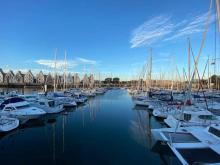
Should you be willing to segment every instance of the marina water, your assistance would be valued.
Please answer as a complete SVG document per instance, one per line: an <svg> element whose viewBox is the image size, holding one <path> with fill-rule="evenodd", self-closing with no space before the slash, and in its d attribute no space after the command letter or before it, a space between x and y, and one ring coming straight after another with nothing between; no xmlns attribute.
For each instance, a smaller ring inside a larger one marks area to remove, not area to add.
<svg viewBox="0 0 220 165"><path fill-rule="evenodd" d="M113 89L108 91L104 95L100 95L90 99L86 103L75 108L69 109L60 114L46 115L38 119L30 121L22 125L17 129L8 133L0 134L0 160L1 164L44 164L96 164L115 165L124 164L128 165L143 164L180 164L177 160L166 147L161 144L155 144L151 136L151 128L158 128L163 127L162 122L156 120L145 107L135 107L130 96L125 89Z"/></svg>

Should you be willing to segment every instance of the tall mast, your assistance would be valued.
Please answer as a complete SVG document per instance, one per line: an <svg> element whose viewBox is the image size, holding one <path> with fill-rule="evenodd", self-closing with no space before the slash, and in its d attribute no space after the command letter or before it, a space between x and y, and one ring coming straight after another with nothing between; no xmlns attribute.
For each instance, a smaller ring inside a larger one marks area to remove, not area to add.
<svg viewBox="0 0 220 165"><path fill-rule="evenodd" d="M65 49L65 53L64 66L64 81L63 88L65 91L66 87L66 79L67 65L67 53Z"/></svg>
<svg viewBox="0 0 220 165"><path fill-rule="evenodd" d="M217 18L219 31L220 33L220 9L219 0L216 0L216 4L217 12Z"/></svg>
<svg viewBox="0 0 220 165"><path fill-rule="evenodd" d="M83 90L85 87L85 81L86 75L85 68L85 64L83 67L83 74L84 72L83 81Z"/></svg>
<svg viewBox="0 0 220 165"><path fill-rule="evenodd" d="M190 56L190 52L191 54L190 50L191 46L190 47L191 43L190 45L190 40L188 37L188 83L190 83L191 75L191 69Z"/></svg>
<svg viewBox="0 0 220 165"><path fill-rule="evenodd" d="M56 69L56 65L57 61L56 63L57 57L57 49L56 47L55 52L54 57L55 55L54 59L55 57L54 62L54 92L56 92L56 75L57 77Z"/></svg>
<svg viewBox="0 0 220 165"><path fill-rule="evenodd" d="M99 87L101 87L101 83L100 76L100 71L99 73Z"/></svg>
<svg viewBox="0 0 220 165"><path fill-rule="evenodd" d="M151 87L152 83L151 85L152 72L152 48L150 48L150 68L149 73L150 71L149 76L149 80L150 82L149 81L150 89Z"/></svg>
<svg viewBox="0 0 220 165"><path fill-rule="evenodd" d="M209 67L210 63L209 58L209 54L208 57L208 89L210 89L210 79L209 78L210 76L209 73L210 75L209 71Z"/></svg>

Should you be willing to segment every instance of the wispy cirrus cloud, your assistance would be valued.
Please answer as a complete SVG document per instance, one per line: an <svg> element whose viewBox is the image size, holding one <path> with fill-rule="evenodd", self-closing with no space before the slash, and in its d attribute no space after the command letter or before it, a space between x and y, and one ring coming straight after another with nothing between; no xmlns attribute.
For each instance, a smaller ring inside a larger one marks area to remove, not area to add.
<svg viewBox="0 0 220 165"><path fill-rule="evenodd" d="M83 58L79 57L77 58L78 62L80 62L86 64L94 65L97 64L97 61Z"/></svg>
<svg viewBox="0 0 220 165"><path fill-rule="evenodd" d="M187 21L183 24L177 29L176 28L176 33L173 34L169 37L163 40L166 41L172 40L174 39L185 36L189 36L196 33L200 33L204 31L204 26L208 16L208 13L204 13L204 14L196 16L196 17L191 20ZM210 24L214 22L215 21L215 17L213 13L212 12L210 19Z"/></svg>
<svg viewBox="0 0 220 165"><path fill-rule="evenodd" d="M37 63L37 64L46 66L50 68L55 68L55 64L56 66L56 68L60 69L64 67L65 65L65 61L63 60L56 60L56 64L54 60L40 59L41 60L36 60L35 63ZM73 61L68 61L67 64L68 67L73 67L78 65Z"/></svg>
<svg viewBox="0 0 220 165"><path fill-rule="evenodd" d="M74 60L67 60L67 62L64 61L66 60L56 60L56 67L57 69L61 69L64 68L64 67L66 63L68 68L73 68L81 64L95 65L98 63L94 60L91 60L83 58L78 57ZM51 68L55 68L55 60L41 59L37 60L36 59L35 63Z"/></svg>
<svg viewBox="0 0 220 165"><path fill-rule="evenodd" d="M157 41L162 38L166 35L172 32L173 26L175 26L171 23L170 16L165 16L162 15L155 17L147 21L135 29L133 30L132 35L130 42L131 44L131 48L140 47L140 46L149 45L156 42Z"/></svg>
<svg viewBox="0 0 220 165"><path fill-rule="evenodd" d="M159 41L169 41L183 37L189 37L193 35L193 34L200 33L204 31L205 23L207 19L208 15L208 13L204 13L199 15L189 18L191 19L185 19L179 22L173 21L172 17L163 15L157 16L147 21L135 29L133 31L131 35L131 41L130 39L131 47L132 48L144 46L148 46L155 43ZM214 13L211 13L210 23L214 23L215 19Z"/></svg>

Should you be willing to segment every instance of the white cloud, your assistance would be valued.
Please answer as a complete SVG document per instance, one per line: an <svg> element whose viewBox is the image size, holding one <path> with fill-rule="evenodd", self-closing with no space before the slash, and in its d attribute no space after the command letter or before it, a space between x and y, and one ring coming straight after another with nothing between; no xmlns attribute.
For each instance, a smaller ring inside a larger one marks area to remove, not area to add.
<svg viewBox="0 0 220 165"><path fill-rule="evenodd" d="M169 41L180 38L181 37L185 38L190 36L194 34L203 32L205 27L205 23L207 19L208 15L208 13L203 13L203 14L195 16L190 19L177 22L172 21L170 16L165 16L163 15L157 16L147 21L138 27L132 32L132 36L130 41L131 45L131 48L139 47L144 46L148 46L159 41ZM214 22L215 18L214 14L212 12L210 20L210 24Z"/></svg>
<svg viewBox="0 0 220 165"><path fill-rule="evenodd" d="M84 58L78 57L77 60L82 63L87 64L93 65L97 64L97 61L93 60L86 59Z"/></svg>
<svg viewBox="0 0 220 165"><path fill-rule="evenodd" d="M206 20L207 22L208 13L204 13L204 14L196 16L194 19L190 20L187 21L180 26L181 27L176 29L177 32L169 37L163 40L166 41L172 40L174 39L185 36L188 37L191 35L195 34L196 33L200 33L204 31ZM210 24L214 22L215 18L214 14L212 12L210 19Z"/></svg>
<svg viewBox="0 0 220 165"><path fill-rule="evenodd" d="M91 60L83 58L77 57L76 60L68 60L66 61L68 70L69 68L73 68L81 64L94 65L98 64L97 63L95 60ZM41 59L37 60L34 62L37 63L37 64L46 66L50 68L55 68L55 60ZM65 60L56 60L56 67L57 69L61 69L64 68L65 64Z"/></svg>
<svg viewBox="0 0 220 165"><path fill-rule="evenodd" d="M51 60L41 59L39 60L34 61L37 63L37 64L46 66L50 68L55 68L55 60ZM59 69L63 68L65 65L65 61L63 60L56 60L56 68ZM68 68L72 68L76 66L77 66L77 65L76 61L68 60L67 62L67 66Z"/></svg>
<svg viewBox="0 0 220 165"><path fill-rule="evenodd" d="M140 46L149 45L157 41L162 38L166 35L170 33L172 33L171 32L173 28L173 24L171 23L170 16L162 16L162 15L153 18L147 21L135 29L132 33L132 39L130 40L131 46L131 48L140 47Z"/></svg>
<svg viewBox="0 0 220 165"><path fill-rule="evenodd" d="M165 56L164 58L160 58L152 61L154 63L167 62L171 62L173 60L169 57L166 58Z"/></svg>

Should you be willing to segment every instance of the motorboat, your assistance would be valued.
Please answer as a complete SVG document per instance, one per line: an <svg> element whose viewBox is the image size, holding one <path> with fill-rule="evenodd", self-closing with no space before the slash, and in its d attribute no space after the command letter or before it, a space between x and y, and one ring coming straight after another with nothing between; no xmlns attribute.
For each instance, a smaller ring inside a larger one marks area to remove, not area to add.
<svg viewBox="0 0 220 165"><path fill-rule="evenodd" d="M43 110L39 108L31 106L29 102L25 101L19 101L21 102L10 103L4 106L4 108L0 111L0 115L16 118L20 119L18 120L29 119L35 119L47 113Z"/></svg>
<svg viewBox="0 0 220 165"><path fill-rule="evenodd" d="M48 98L54 100L59 104L62 104L64 108L67 107L73 107L77 106L77 104L74 98L64 95L65 94L60 92L58 93L57 91L56 93L52 93L48 95Z"/></svg>
<svg viewBox="0 0 220 165"><path fill-rule="evenodd" d="M36 102L32 104L34 106L44 110L45 112L50 114L55 113L59 113L63 111L64 110L64 106L62 104L56 103L56 101L51 99L43 98L41 99L40 99Z"/></svg>
<svg viewBox="0 0 220 165"><path fill-rule="evenodd" d="M38 100L37 95L18 95L18 97L22 98L30 103L32 103L36 102L37 98Z"/></svg>
<svg viewBox="0 0 220 165"><path fill-rule="evenodd" d="M82 95L86 96L87 97L95 97L96 95L95 90L84 90L83 92L82 90Z"/></svg>
<svg viewBox="0 0 220 165"><path fill-rule="evenodd" d="M12 103L16 103L25 101L25 99L24 98L16 97L7 97L9 98L5 98L2 102L0 106L0 110L2 110L7 104Z"/></svg>
<svg viewBox="0 0 220 165"><path fill-rule="evenodd" d="M106 92L104 88L98 88L95 90L95 94L104 94Z"/></svg>

